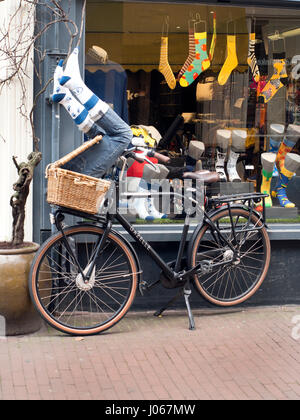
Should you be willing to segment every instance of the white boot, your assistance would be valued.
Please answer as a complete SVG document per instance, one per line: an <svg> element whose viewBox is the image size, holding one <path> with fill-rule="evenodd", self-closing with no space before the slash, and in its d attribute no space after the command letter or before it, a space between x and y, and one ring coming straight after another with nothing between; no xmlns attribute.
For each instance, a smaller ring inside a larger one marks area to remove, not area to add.
<svg viewBox="0 0 300 420"><path fill-rule="evenodd" d="M217 158L216 162L215 167L216 172L219 174L220 178L220 182L226 182L227 180L226 174L225 171L225 164L226 154L228 153L223 153L217 150Z"/></svg>
<svg viewBox="0 0 300 420"><path fill-rule="evenodd" d="M163 219L167 218L167 215L159 212L156 208L154 204L154 199L153 197L149 197L148 199L147 206L149 213L149 215L154 217L154 219Z"/></svg>
<svg viewBox="0 0 300 420"><path fill-rule="evenodd" d="M239 153L236 153L232 150L230 150L229 157L227 164L227 169L228 177L230 182L241 182L241 179L238 174L236 167L238 158L239 158Z"/></svg>
<svg viewBox="0 0 300 420"><path fill-rule="evenodd" d="M135 210L137 218L145 220L150 221L154 220L155 217L149 213L147 203L148 199L147 197L145 198L133 198L132 201L132 208Z"/></svg>
<svg viewBox="0 0 300 420"><path fill-rule="evenodd" d="M143 179L136 177L127 177L127 190L129 193L133 193L133 195L130 200L129 206L132 213L135 213L138 218L145 220L154 220L154 217L149 214L147 207L147 203L148 197L134 197L134 193L137 193L144 194L148 193L147 184Z"/></svg>

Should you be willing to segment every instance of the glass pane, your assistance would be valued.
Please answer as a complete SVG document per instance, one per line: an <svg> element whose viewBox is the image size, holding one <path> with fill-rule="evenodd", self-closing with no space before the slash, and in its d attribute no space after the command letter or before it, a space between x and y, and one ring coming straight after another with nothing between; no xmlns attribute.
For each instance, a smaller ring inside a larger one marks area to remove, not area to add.
<svg viewBox="0 0 300 420"><path fill-rule="evenodd" d="M164 180L159 181L174 191L180 181L197 177L197 172L205 170L219 173L220 181L207 186L207 195L224 195L257 191L262 191L270 195L266 200L266 217L273 221L298 221L300 202L300 165L299 150L300 124L299 88L300 66L300 10L250 7L230 7L182 2L142 2L88 1L86 29L86 82L96 94L106 101L132 127L137 143L161 153L169 158ZM176 220L184 217L185 213L175 214L176 200L170 198L172 211L165 213L161 206L151 215L148 198L132 199L131 220ZM135 162L127 172L128 193L148 191L147 181L143 180L143 164Z"/></svg>

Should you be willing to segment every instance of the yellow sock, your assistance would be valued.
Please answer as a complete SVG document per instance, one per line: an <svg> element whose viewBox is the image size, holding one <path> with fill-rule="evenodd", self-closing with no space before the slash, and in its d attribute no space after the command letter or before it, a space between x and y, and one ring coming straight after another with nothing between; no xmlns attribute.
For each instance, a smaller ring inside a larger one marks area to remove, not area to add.
<svg viewBox="0 0 300 420"><path fill-rule="evenodd" d="M234 35L227 35L227 57L223 65L218 77L218 82L220 85L224 85L227 81L232 71L237 67L238 63L238 61L236 51L236 36Z"/></svg>
<svg viewBox="0 0 300 420"><path fill-rule="evenodd" d="M164 76L167 83L170 88L170 89L174 89L176 86L176 80L168 61L168 37L161 37L161 44L160 55L159 70Z"/></svg>
<svg viewBox="0 0 300 420"><path fill-rule="evenodd" d="M268 207L272 207L272 201L270 191L272 177L273 171L269 172L268 172L263 169L262 172L262 178L261 189L261 193L268 194L269 194L269 196L265 198L265 206Z"/></svg>

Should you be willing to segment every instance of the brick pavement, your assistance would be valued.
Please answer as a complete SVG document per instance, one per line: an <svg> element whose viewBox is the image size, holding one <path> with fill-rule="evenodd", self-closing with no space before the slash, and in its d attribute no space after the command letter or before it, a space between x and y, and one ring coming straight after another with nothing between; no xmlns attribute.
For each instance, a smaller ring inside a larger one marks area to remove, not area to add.
<svg viewBox="0 0 300 420"><path fill-rule="evenodd" d="M189 331L185 310L169 311L161 318L152 317L152 313L130 312L118 325L102 335L81 338L66 336L46 326L36 333L30 335L0 339L0 400L88 400L211 400L254 400L300 400L300 306L287 306L262 307L220 310L193 310L196 323L196 330Z"/></svg>

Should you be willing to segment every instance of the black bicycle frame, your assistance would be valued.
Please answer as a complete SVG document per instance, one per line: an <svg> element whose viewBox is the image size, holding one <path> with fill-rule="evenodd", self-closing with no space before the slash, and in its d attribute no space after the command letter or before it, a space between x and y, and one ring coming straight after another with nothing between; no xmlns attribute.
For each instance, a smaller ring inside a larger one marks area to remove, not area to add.
<svg viewBox="0 0 300 420"><path fill-rule="evenodd" d="M142 236L117 210L115 214L106 213L106 217L98 215L91 215L74 210L65 208L59 208L55 213L55 223L57 228L62 234L67 248L69 252L73 257L83 277L88 278L92 271L93 267L93 263L99 253L102 249L112 227L112 222L115 218L121 225L136 242L140 244L145 251L156 263L161 269L167 278L171 280L178 280L183 281L189 278L193 275L200 272L205 265L205 261L200 262L191 269L186 271L180 269L185 246L189 229L189 215L186 216L184 224L174 269L168 265ZM90 261L92 263L87 273L83 273L81 268L69 245L61 223L63 219L62 213L71 214L80 217L87 218L91 220L102 224L104 228L103 236L99 240L96 246ZM217 234L220 239L233 251L233 259L236 255L236 248L223 235L219 228L212 220L212 216L204 210L204 216L205 220L212 228L212 235ZM222 202L227 202L231 227L233 234L233 238L236 242L236 233L235 226L232 219L230 200L237 197L232 196L223 198ZM232 260L226 260L210 265L210 269L230 264ZM249 200L254 196L251 194L243 196ZM262 219L263 224L255 229L257 230L262 229L264 225L264 219ZM253 211L253 206L249 205L250 217ZM251 228L245 228L243 233L254 230ZM260 196L265 197L261 193Z"/></svg>
<svg viewBox="0 0 300 420"><path fill-rule="evenodd" d="M165 262L151 246L131 224L120 214L116 211L115 217L125 230L129 233L132 238L142 246L145 251L156 263L162 270L165 275L170 279L179 280L184 280L190 277L198 272L202 267L204 263L200 262L191 269L186 271L179 271L182 257L183 257L184 248L186 243L189 227L188 217L186 217L182 233L177 256L174 270ZM235 252L234 247L227 240L222 234L216 225L212 222L211 222L221 239ZM213 268L220 266L228 265L231 261L226 261L222 262L213 264ZM209 215L204 211L204 215L211 221Z"/></svg>

